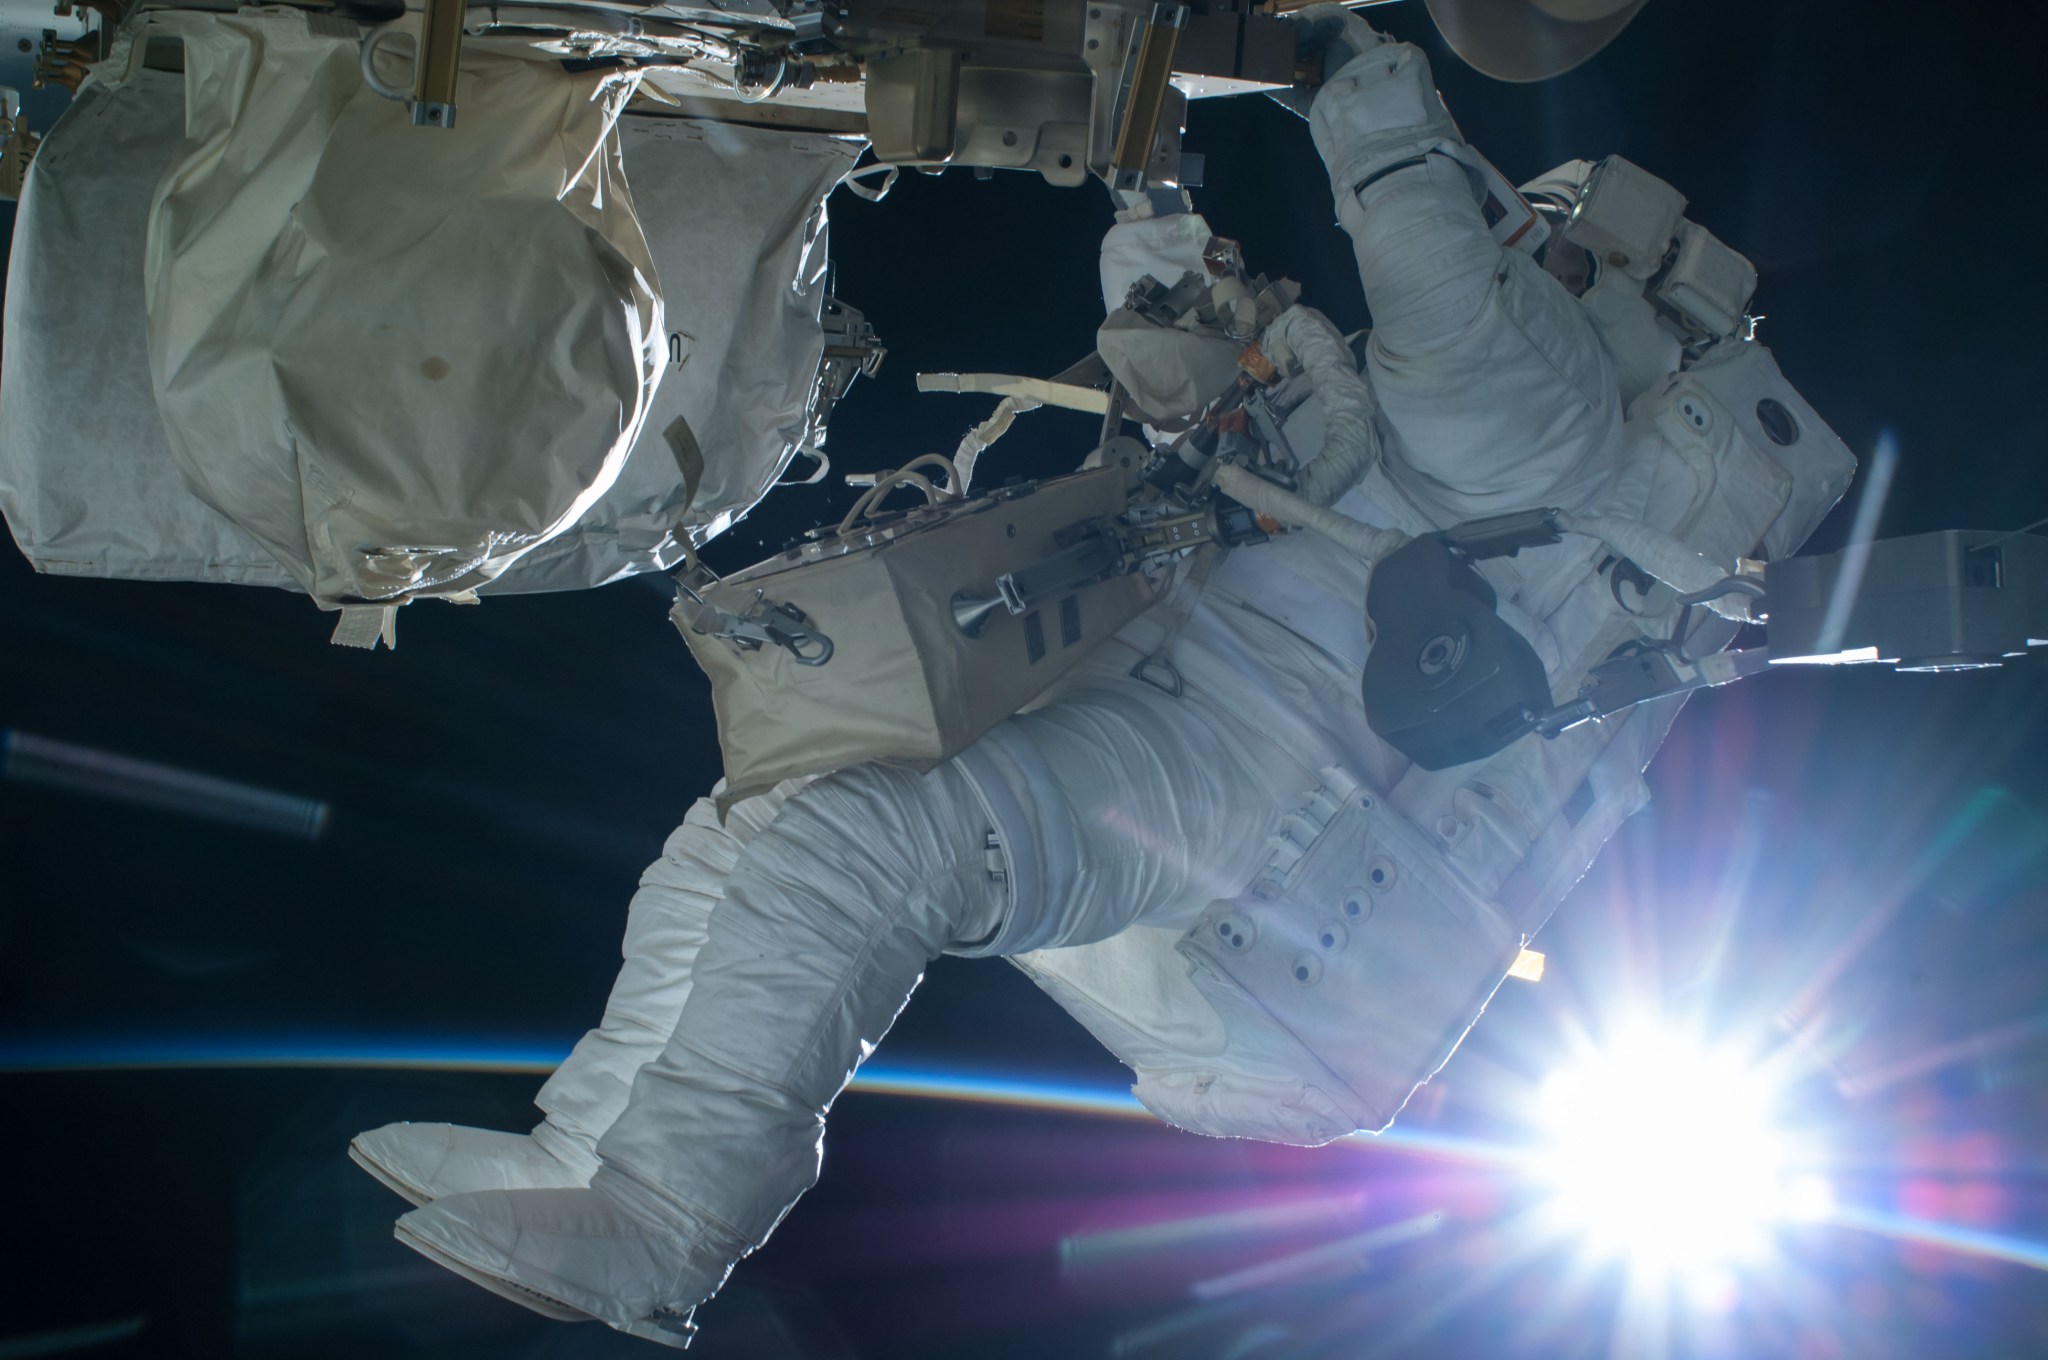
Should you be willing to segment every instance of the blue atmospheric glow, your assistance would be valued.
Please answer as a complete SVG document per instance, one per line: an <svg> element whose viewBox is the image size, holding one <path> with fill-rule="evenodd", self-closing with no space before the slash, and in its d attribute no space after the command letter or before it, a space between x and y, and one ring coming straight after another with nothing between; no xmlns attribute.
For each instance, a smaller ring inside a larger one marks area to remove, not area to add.
<svg viewBox="0 0 2048 1360"><path fill-rule="evenodd" d="M570 1045L557 1040L488 1040L370 1039L341 1037L241 1038L186 1035L53 1039L0 1039L0 1072L99 1071L174 1068L282 1068L433 1069L515 1073L552 1071L568 1053Z"/></svg>
<svg viewBox="0 0 2048 1360"><path fill-rule="evenodd" d="M0 1073L37 1073L180 1069L241 1070L277 1069L438 1070L502 1074L548 1075L567 1055L572 1045L559 1039L373 1039L311 1036L257 1039L206 1036L47 1039L0 1038ZM858 1093L987 1104L1091 1117L1152 1118L1125 1088L872 1062L862 1068L851 1088ZM1834 1203L1812 1222L2048 1271L2048 1243ZM1353 1148L1452 1160L1512 1173L1532 1169L1530 1149L1398 1127L1376 1135L1356 1135L1340 1142Z"/></svg>
<svg viewBox="0 0 2048 1360"><path fill-rule="evenodd" d="M546 1076L566 1057L572 1044L559 1039L440 1039L313 1036L250 1038L189 1035L60 1039L0 1039L0 1072L24 1073L180 1069L240 1070L276 1069L434 1070ZM998 1105L1093 1117L1152 1119L1126 1088L884 1062L866 1063L851 1086L856 1093ZM1523 1154L1499 1145L1419 1130L1396 1129L1375 1135L1358 1135L1345 1141L1353 1145L1502 1166L1515 1165Z"/></svg>
<svg viewBox="0 0 2048 1360"><path fill-rule="evenodd" d="M202 1036L124 1037L114 1038L0 1039L0 1072L30 1072L198 1069L324 1068L441 1070L546 1075L564 1060L572 1044L558 1039L371 1039L344 1037L242 1038ZM1143 1107L1122 1088L1042 1081L871 1062L861 1069L854 1088L872 1093L1028 1105L1110 1116L1143 1115Z"/></svg>

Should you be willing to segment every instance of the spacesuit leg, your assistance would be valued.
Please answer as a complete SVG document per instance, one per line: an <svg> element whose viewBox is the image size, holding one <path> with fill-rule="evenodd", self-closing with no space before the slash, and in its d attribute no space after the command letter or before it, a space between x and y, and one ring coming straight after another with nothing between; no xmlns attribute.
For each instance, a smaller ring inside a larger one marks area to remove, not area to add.
<svg viewBox="0 0 2048 1360"><path fill-rule="evenodd" d="M722 825L713 798L698 799L664 846L662 858L647 867L630 906L622 950L623 963L599 1026L588 1032L534 1099L547 1117L533 1135L549 1147L580 1153L596 1169L595 1145L626 1105L636 1072L659 1053L674 1029L690 994L696 960L708 936L710 918L723 897L724 885L745 847L776 818L787 798L807 781L791 781L732 806Z"/></svg>
<svg viewBox="0 0 2048 1360"><path fill-rule="evenodd" d="M621 968L599 1025L584 1036L534 1099L546 1117L527 1135L439 1123L396 1123L363 1133L350 1144L350 1156L380 1181L415 1204L476 1190L581 1187L597 1169L596 1142L626 1104L635 1072L662 1050L688 998L695 963L725 883L745 845L771 821L800 782L792 781L734 806L722 824L712 799L698 799L664 845L662 857L647 867L629 907Z"/></svg>
<svg viewBox="0 0 2048 1360"><path fill-rule="evenodd" d="M818 1173L824 1119L833 1100L893 1021L931 958L948 948L1039 947L1099 940L1135 922L1191 919L1210 898L1240 889L1259 864L1283 802L1210 716L1140 685L1075 697L1005 724L998 739L1027 770L1007 795L1031 805L1032 824L1065 844L1063 891L1034 898L1034 919L1019 920L1006 885L988 871L989 804L958 761L921 776L874 765L839 772L798 793L740 856L697 962L693 990L665 1050L636 1076L629 1105L598 1144L603 1164L587 1190L474 1193L439 1201L400 1220L400 1238L455 1269L532 1306L566 1308L641 1332L651 1314L684 1311L717 1289L736 1260L761 1242ZM1011 862L1047 863L1037 847L1009 846Z"/></svg>
<svg viewBox="0 0 2048 1360"><path fill-rule="evenodd" d="M1580 508L1603 490L1619 461L1621 412L1613 364L1581 305L1525 253L1496 244L1480 208L1476 176L1458 157L1470 154L1438 95L1424 54L1409 44L1382 42L1350 61L1317 91L1309 115L1312 135L1328 171L1340 221L1351 237L1373 324L1367 370L1393 435L1387 457L1403 487L1442 519L1463 519L1548 504Z"/></svg>

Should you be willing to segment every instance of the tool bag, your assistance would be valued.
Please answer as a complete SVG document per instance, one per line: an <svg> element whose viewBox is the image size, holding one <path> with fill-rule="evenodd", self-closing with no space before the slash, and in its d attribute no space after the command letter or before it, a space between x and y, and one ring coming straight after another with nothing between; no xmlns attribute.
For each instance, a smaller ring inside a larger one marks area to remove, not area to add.
<svg viewBox="0 0 2048 1360"><path fill-rule="evenodd" d="M938 500L918 510L842 530L719 581L700 571L685 577L672 617L711 683L730 804L792 777L824 773L873 759L925 770L953 756L997 723L1025 706L1154 600L1154 587L1142 573L1112 574L1011 611L1000 597L997 580L1058 556L1125 509L1122 470L1103 469L966 499Z"/></svg>

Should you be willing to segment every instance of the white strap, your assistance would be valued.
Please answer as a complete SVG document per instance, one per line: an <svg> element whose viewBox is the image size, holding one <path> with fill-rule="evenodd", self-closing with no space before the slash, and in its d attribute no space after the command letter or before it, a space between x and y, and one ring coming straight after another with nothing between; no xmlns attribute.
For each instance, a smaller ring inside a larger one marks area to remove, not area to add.
<svg viewBox="0 0 2048 1360"><path fill-rule="evenodd" d="M870 202L879 202L886 197L900 176L900 167L894 163L878 162L847 172L840 181L850 192ZM879 186L871 188L860 181L878 174L882 176Z"/></svg>
<svg viewBox="0 0 2048 1360"><path fill-rule="evenodd" d="M1171 659L1170 650L1201 600L1215 565L1230 550L1212 542L1200 547L1177 567L1175 580L1168 586L1162 613L1164 629L1157 643L1128 673L1130 677L1151 685L1172 697L1179 698L1183 692L1181 676Z"/></svg>
<svg viewBox="0 0 2048 1360"><path fill-rule="evenodd" d="M964 436L953 455L953 462L959 473L959 482L953 489L963 494L968 490L979 455L1007 432L1017 414L1038 408L1039 402L1007 395L998 404L991 416Z"/></svg>
<svg viewBox="0 0 2048 1360"><path fill-rule="evenodd" d="M388 648L395 650L395 618L398 605L348 605L341 608L335 628L330 639L331 644L374 650L380 641Z"/></svg>
<svg viewBox="0 0 2048 1360"><path fill-rule="evenodd" d="M1105 415L1109 408L1109 393L1100 389L1014 375L982 373L920 373L916 375L916 389L921 392L983 393L1019 399L1020 404L1030 402L1099 415Z"/></svg>

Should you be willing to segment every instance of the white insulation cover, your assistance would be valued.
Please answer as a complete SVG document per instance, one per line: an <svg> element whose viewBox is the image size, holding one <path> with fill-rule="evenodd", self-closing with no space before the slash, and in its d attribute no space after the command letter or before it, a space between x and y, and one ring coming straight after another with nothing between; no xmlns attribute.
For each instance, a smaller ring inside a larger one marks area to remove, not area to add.
<svg viewBox="0 0 2048 1360"><path fill-rule="evenodd" d="M819 436L812 423L822 415L816 391L825 342L820 320L828 283L827 197L860 154L861 142L803 133L648 115L629 115L619 125L641 224L656 263L667 315L666 369L641 434L616 485L572 531L536 550L485 592L582 588L641 571L666 569L678 562L680 533L702 543L722 532L760 500L796 455ZM669 436L681 417L704 463L692 496Z"/></svg>
<svg viewBox="0 0 2048 1360"><path fill-rule="evenodd" d="M3 332L14 338L0 358L0 507L22 552L38 570L56 574L300 587L262 542L193 493L173 456L150 384L142 268L149 199L183 146L184 78L142 69L124 82L90 81L42 147L17 212ZM676 563L681 532L705 541L752 507L809 438L823 335L818 321L826 291L826 198L860 150L857 141L637 114L619 120L624 156L669 317L659 356L667 371L619 478L574 526L534 549L482 589L485 594L585 588ZM694 499L665 433L684 417L706 462Z"/></svg>
<svg viewBox="0 0 2048 1360"><path fill-rule="evenodd" d="M460 124L451 130L414 128L403 105L371 92L358 69L358 27L289 10L157 19L185 40L186 143L152 200L143 267L152 377L175 459L198 494L258 538L320 603L399 601L474 589L577 520L617 479L659 377L662 312L651 261L627 192L613 122L631 87L612 72L567 73L557 65L472 45L463 53Z"/></svg>
<svg viewBox="0 0 2048 1360"><path fill-rule="evenodd" d="M147 213L154 187L182 144L183 79L177 74L143 71L123 86L90 81L46 138L23 187L12 241L0 354L0 508L23 555L40 571L71 575L286 586L291 576L256 539L191 492L171 453L149 378L142 263Z"/></svg>

